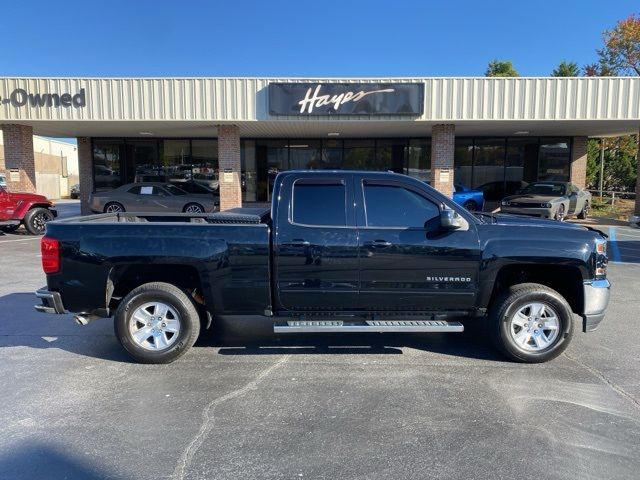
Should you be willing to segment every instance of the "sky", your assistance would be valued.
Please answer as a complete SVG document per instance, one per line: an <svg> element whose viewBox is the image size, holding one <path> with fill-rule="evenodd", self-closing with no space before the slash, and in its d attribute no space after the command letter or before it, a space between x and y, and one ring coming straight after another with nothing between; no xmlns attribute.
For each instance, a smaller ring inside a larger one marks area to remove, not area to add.
<svg viewBox="0 0 640 480"><path fill-rule="evenodd" d="M595 50L602 45L602 32L632 13L640 13L638 1L517 1L401 1L253 1L75 0L58 2L27 0L6 2L2 8L0 76L127 76L131 77L186 76L372 77L381 76L481 76L492 59L511 60L522 76L547 76L561 60L576 61L580 66L597 60Z"/></svg>

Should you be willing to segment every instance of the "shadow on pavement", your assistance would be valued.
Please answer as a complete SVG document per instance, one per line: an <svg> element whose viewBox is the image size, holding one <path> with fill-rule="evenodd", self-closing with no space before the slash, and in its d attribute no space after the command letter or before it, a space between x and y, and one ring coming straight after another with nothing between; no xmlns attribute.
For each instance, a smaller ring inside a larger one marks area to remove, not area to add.
<svg viewBox="0 0 640 480"><path fill-rule="evenodd" d="M82 459L70 453L70 449L54 447L44 443L34 442L25 442L10 446L5 446L0 456L1 474L2 478L13 479L70 479L95 480L124 478L108 471L102 466L96 464L96 456L92 455L86 459Z"/></svg>
<svg viewBox="0 0 640 480"><path fill-rule="evenodd" d="M487 341L479 324L467 326L464 333L450 334L311 334L273 335L271 319L256 321L234 320L223 325L215 324L212 329L201 332L195 348L219 348L219 355L278 355L282 354L319 355L343 354L366 355L379 354L401 355L404 347L453 356L487 360L504 360ZM97 320L86 326L77 326L70 315L39 314L32 309L37 300L32 293L15 293L0 297L0 348L22 346L40 349L58 349L79 355L117 362L132 362L119 344L113 332L113 321L109 319Z"/></svg>

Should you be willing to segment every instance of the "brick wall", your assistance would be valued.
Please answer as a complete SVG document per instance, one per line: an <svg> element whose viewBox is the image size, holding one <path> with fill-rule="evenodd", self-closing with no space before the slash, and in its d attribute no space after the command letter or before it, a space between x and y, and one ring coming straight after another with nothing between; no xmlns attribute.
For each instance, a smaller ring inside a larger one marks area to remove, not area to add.
<svg viewBox="0 0 640 480"><path fill-rule="evenodd" d="M455 133L455 125L451 124L441 124L432 126L431 147L431 185L438 190L449 197L453 195L454 169Z"/></svg>
<svg viewBox="0 0 640 480"><path fill-rule="evenodd" d="M18 192L36 192L36 186L35 163L33 145L33 129L29 126L10 124L2 125L4 141L4 157L7 185L9 191ZM9 171L13 169L19 169L20 181L11 181L11 177Z"/></svg>
<svg viewBox="0 0 640 480"><path fill-rule="evenodd" d="M79 181L81 208L81 214L86 215L91 213L89 209L89 197L93 190L92 160L91 143L91 139L87 137L79 137L77 140L77 147L79 171Z"/></svg>
<svg viewBox="0 0 640 480"><path fill-rule="evenodd" d="M570 178L572 182L581 188L586 188L587 149L587 145L588 137L573 137L572 142L571 156L570 173Z"/></svg>
<svg viewBox="0 0 640 480"><path fill-rule="evenodd" d="M220 201L220 209L221 211L242 206L241 177L241 164L239 127L232 125L218 125L218 147L219 169Z"/></svg>

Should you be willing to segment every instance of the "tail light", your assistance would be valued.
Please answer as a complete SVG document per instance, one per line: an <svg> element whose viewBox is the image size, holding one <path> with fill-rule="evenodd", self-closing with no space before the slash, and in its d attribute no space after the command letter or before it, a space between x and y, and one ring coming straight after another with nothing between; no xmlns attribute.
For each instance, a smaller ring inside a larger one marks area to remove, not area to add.
<svg viewBox="0 0 640 480"><path fill-rule="evenodd" d="M45 236L41 240L41 246L42 266L45 274L52 274L60 272L60 245L59 241Z"/></svg>

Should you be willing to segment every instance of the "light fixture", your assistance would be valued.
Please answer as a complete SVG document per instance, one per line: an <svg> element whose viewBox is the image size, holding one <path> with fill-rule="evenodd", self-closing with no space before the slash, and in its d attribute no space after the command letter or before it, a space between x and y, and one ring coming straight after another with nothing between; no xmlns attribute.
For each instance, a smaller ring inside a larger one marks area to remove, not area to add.
<svg viewBox="0 0 640 480"><path fill-rule="evenodd" d="M327 135L331 137L336 137L340 136L340 133L338 132L329 132Z"/></svg>
<svg viewBox="0 0 640 480"><path fill-rule="evenodd" d="M153 134L153 132L144 131L140 131L139 134L140 135L148 136L152 136Z"/></svg>
<svg viewBox="0 0 640 480"><path fill-rule="evenodd" d="M516 135L527 135L531 132L527 131L517 131L513 133Z"/></svg>

